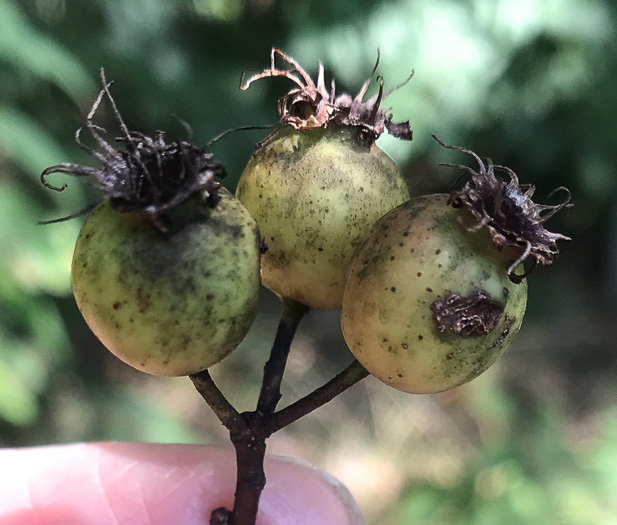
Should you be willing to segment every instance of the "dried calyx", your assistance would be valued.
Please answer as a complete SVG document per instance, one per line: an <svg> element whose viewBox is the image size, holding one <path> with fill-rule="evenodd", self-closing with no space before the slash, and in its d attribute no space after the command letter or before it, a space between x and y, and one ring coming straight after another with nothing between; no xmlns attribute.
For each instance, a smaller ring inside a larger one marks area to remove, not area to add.
<svg viewBox="0 0 617 525"><path fill-rule="evenodd" d="M564 235L548 231L544 227L544 222L560 210L570 206L570 191L563 187L557 188L550 195L562 190L565 194L564 201L556 205L545 205L534 203L532 199L535 187L531 185L521 185L515 173L507 167L496 165L488 158L485 164L473 151L445 144L433 135L436 141L446 148L467 153L473 156L478 163L479 171L474 170L467 166L456 164L441 164L441 165L463 169L472 176L461 189L451 193L450 202L455 207L465 206L479 222L473 231L486 227L490 233L493 241L498 248L511 247L516 249L521 255L507 267L507 273L512 282L519 283L538 265L551 265L559 254L556 240L571 240ZM528 260L530 263L523 275L513 272L517 267ZM495 175L497 170L508 175L509 181L503 180Z"/></svg>
<svg viewBox="0 0 617 525"><path fill-rule="evenodd" d="M379 88L378 93L366 101L363 100L373 75L363 85L355 98L345 93L336 96L334 79L328 91L325 84L323 64L319 63L317 84L316 85L306 71L293 59L274 47L271 52L271 67L260 73L252 76L244 82L241 79L240 90L246 90L256 80L267 77L286 77L298 85L278 100L278 110L281 121L301 130L325 127L330 123L357 128L359 142L371 145L386 129L389 134L404 140L412 140L412 131L408 122L394 123L389 108L380 108L380 104L387 96L407 83L411 76L402 84L384 93L384 77L378 76ZM277 55L290 67L280 70L275 63Z"/></svg>
<svg viewBox="0 0 617 525"><path fill-rule="evenodd" d="M94 150L82 144L80 140L81 128L77 130L75 137L80 147L97 159L101 166L97 168L70 163L59 164L45 169L41 175L41 181L47 187L56 191L63 191L68 185L55 186L47 181L48 174L57 173L88 177L118 212L144 211L158 228L164 229L160 220L161 214L183 202L194 193L200 192L214 204L220 184L214 179L225 175L225 169L211 154L189 142L169 142L161 130L152 137L136 131L130 131L125 124L109 91L112 82L107 82L101 69L102 88L87 117L87 128L101 150ZM105 96L109 101L122 133L116 140L124 146L117 150L103 138L99 132L104 130L93 123L93 118Z"/></svg>

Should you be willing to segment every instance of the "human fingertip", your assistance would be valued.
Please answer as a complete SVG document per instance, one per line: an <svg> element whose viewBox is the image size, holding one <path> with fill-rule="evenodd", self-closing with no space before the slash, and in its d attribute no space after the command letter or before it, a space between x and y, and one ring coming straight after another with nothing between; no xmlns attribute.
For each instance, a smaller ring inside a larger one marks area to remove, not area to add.
<svg viewBox="0 0 617 525"><path fill-rule="evenodd" d="M263 521L258 520L258 525L281 525L291 523L298 525L362 525L364 521L361 511L350 491L335 477L302 459L277 456L271 456L267 458L265 467L268 480L261 502L260 517Z"/></svg>

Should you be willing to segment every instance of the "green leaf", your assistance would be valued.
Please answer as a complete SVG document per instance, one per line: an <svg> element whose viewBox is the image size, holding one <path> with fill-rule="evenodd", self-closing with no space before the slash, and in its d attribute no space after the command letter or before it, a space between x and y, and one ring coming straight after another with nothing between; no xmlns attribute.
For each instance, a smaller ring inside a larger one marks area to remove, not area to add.
<svg viewBox="0 0 617 525"><path fill-rule="evenodd" d="M0 104L0 147L7 152L9 157L26 173L38 177L42 170L51 165L57 163L62 159L67 157L61 146L49 136L43 127L26 114L8 106Z"/></svg>
<svg viewBox="0 0 617 525"><path fill-rule="evenodd" d="M19 426L26 426L36 421L38 414L38 407L35 394L29 389L27 384L17 375L11 369L6 362L0 359L0 418ZM2 353L5 343L0 341L0 353Z"/></svg>
<svg viewBox="0 0 617 525"><path fill-rule="evenodd" d="M85 69L77 58L54 41L43 34L29 23L26 18L13 3L6 0L0 0L0 59L13 64L20 69L29 71L35 75L53 82L74 98L78 99L95 90L93 82Z"/></svg>

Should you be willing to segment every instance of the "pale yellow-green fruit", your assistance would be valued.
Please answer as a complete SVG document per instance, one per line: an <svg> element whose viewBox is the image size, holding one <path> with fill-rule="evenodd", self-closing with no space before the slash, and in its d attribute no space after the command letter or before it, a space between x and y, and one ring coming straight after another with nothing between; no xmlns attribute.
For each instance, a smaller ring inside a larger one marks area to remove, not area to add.
<svg viewBox="0 0 617 525"><path fill-rule="evenodd" d="M448 195L430 195L413 199L391 211L377 222L352 262L346 284L341 312L342 329L347 344L360 363L374 376L396 389L411 393L435 393L461 385L473 379L489 368L509 345L520 327L526 307L527 289L526 281L515 285L506 274L506 268L521 255L509 249L497 250L486 228L470 231L478 222L465 208L454 208L447 203Z"/></svg>
<svg viewBox="0 0 617 525"><path fill-rule="evenodd" d="M262 258L262 283L279 296L292 299L315 309L340 309L346 273L356 248L378 218L410 197L406 185L393 161L376 146L361 146L356 142L354 129L331 125L326 128L298 131L289 126L280 127L257 148L241 176L236 194L256 220L268 249Z"/></svg>
<svg viewBox="0 0 617 525"><path fill-rule="evenodd" d="M259 235L255 222L242 204L225 190L219 190L220 201L211 209L200 196L196 195L168 212L166 219L170 226L169 233L163 234L141 212L119 213L106 201L95 209L84 224L76 245L72 265L72 283L74 295L81 313L92 331L113 354L138 370L160 376L180 376L202 371L221 360L238 346L248 331L256 315L259 280Z"/></svg>

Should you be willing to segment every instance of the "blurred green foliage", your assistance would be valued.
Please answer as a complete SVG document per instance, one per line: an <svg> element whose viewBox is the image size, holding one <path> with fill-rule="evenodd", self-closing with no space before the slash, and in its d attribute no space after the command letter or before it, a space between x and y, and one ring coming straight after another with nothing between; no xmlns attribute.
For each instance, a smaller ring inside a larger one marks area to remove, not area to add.
<svg viewBox="0 0 617 525"><path fill-rule="evenodd" d="M531 419L527 413L522 419L527 428L520 440L514 439L512 431L487 439L476 458L469 462L465 471L454 483L410 483L401 497L401 503L389 516L386 522L392 525L493 525L557 523L565 525L589 525L601 523L612 524L617 514L617 505L613 496L617 482L617 450L615 446L617 415L614 410L607 416L602 429L605 437L584 448L570 437L561 415L554 408L544 407ZM497 426L504 426L505 422L521 421L502 392L494 391L492 402L499 410L501 424L494 421Z"/></svg>
<svg viewBox="0 0 617 525"><path fill-rule="evenodd" d="M441 0L431 2L347 0L144 0L140 2L58 0L0 0L0 444L8 446L95 439L220 442L215 425L204 435L182 379L149 381L113 360L87 330L70 296L69 265L80 219L42 227L37 221L70 215L96 201L98 195L76 180L60 195L43 188L38 181L42 168L61 162L93 162L73 141L97 93L101 66L115 83L111 90L129 127L147 132L165 128L173 138L187 134L174 115L189 122L197 144L204 144L223 130L239 126L268 124L276 120L276 100L288 87L284 80L260 81L243 93L237 87L241 72L254 73L268 66L270 47L280 46L313 73L320 59L340 90L354 91L368 78L380 49L379 70L389 87L399 84L414 70L413 80L387 98L397 120L410 119L416 135L410 145L384 136L379 143L400 164L413 192L445 191L458 175L438 162L468 162L472 159L442 149L429 137L432 132L448 143L463 145L514 169L523 181L535 184L541 202L555 186L569 186L577 206L555 218L550 227L573 237L554 268L540 270L530 278L530 306L518 349L508 356L499 387L487 394L497 404L476 410L477 420L517 420L518 432L505 431L496 439L483 440L459 477L446 486L423 480L421 471L401 494L400 505L388 511L393 523L595 523L614 523L615 508L609 499L617 487L617 415L613 410L617 369L614 320L617 306L617 217L615 206L617 123L617 7L609 0ZM228 169L227 185L232 188L262 131L235 133L212 147ZM252 360L221 365L221 377L233 378L250 393L260 371ZM323 335L317 343L338 342L330 355L314 354L319 373L331 376L348 356L336 335ZM261 320L239 356L246 358L250 344L266 350L271 332L262 329L276 312L276 303L267 295ZM563 431L593 417L602 421L584 451L573 445ZM114 138L118 128L106 106L94 119ZM242 403L249 395L237 386L230 394ZM304 370L289 379L303 385ZM315 435L328 440L324 425ZM541 382L548 373L552 385Z"/></svg>

